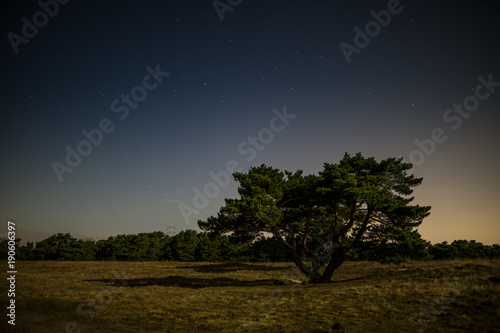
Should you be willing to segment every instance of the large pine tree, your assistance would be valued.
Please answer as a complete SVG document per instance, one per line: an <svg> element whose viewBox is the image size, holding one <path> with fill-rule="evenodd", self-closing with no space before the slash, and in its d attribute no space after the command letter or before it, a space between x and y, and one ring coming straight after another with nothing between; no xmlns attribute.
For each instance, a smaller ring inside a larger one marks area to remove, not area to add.
<svg viewBox="0 0 500 333"><path fill-rule="evenodd" d="M423 219L429 215L430 207L411 206L413 187L421 184L422 179L407 174L407 170L411 169L411 164L403 163L401 159L391 158L378 162L373 158L365 158L359 153L354 156L346 154L338 164L324 164L324 169L317 175L303 175L302 171L295 172L283 171L264 165L250 169L248 173L235 173L234 177L240 184L238 191L241 199L226 199L226 204L220 210L218 214L198 223L201 229L219 234L229 233L244 234L256 237L269 232L282 242L300 271L306 276L306 282L330 282L333 273L347 258L349 253L360 245L365 239L400 231L410 232L420 225ZM305 261L300 253L306 253Z"/></svg>

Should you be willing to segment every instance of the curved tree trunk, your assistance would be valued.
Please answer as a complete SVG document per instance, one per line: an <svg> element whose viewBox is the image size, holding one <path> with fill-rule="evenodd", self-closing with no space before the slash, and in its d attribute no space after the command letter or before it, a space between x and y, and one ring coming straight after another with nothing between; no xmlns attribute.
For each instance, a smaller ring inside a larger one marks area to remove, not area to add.
<svg viewBox="0 0 500 333"><path fill-rule="evenodd" d="M346 260L347 258L347 254L343 247L338 247L336 248L335 248L332 254L332 258L328 265L325 269L322 275L318 281L316 282L330 282L333 274L335 270L341 266Z"/></svg>

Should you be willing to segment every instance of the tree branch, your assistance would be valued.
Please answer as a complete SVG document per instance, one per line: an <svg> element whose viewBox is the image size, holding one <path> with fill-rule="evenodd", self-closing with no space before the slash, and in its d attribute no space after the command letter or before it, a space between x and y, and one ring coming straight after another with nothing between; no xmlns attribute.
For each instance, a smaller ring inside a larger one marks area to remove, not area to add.
<svg viewBox="0 0 500 333"><path fill-rule="evenodd" d="M291 198L287 200L278 206L278 208L281 208L282 207L287 203L294 200L303 200L307 198L304 197L298 197L294 198Z"/></svg>
<svg viewBox="0 0 500 333"><path fill-rule="evenodd" d="M355 214L357 213L359 206L358 208L355 202L351 208L351 210L349 220L349 221L345 227L341 230L338 237L340 238L344 236L350 229L353 225L355 221Z"/></svg>
<svg viewBox="0 0 500 333"><path fill-rule="evenodd" d="M230 231L244 231L248 232L250 231L267 232L271 232L271 230L260 228L256 229L252 228L235 228L237 229L231 228L225 228L225 230Z"/></svg>
<svg viewBox="0 0 500 333"><path fill-rule="evenodd" d="M361 227L353 242L350 247L353 248L357 245L362 236L366 230L367 227L370 219L371 217L371 209L369 208L366 215L364 219Z"/></svg>

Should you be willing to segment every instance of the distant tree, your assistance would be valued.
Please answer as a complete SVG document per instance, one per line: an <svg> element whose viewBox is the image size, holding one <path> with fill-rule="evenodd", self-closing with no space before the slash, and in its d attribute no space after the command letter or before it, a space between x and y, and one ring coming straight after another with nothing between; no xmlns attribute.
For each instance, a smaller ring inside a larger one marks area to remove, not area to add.
<svg viewBox="0 0 500 333"><path fill-rule="evenodd" d="M446 242L438 243L430 247L429 251L431 255L432 255L434 259L443 259L452 258L453 256L451 253L451 248L447 242L445 241Z"/></svg>
<svg viewBox="0 0 500 333"><path fill-rule="evenodd" d="M338 164L325 163L323 171L316 175L303 176L302 171L293 172L279 170L265 165L251 168L247 174L235 172L234 177L240 184L238 191L241 199L226 199L226 204L220 210L218 214L198 223L202 230L218 234L239 233L255 238L265 233L270 233L283 244L300 271L307 277L306 282L328 282L337 268L347 259L350 252L361 244L364 237L374 237L378 234L395 232L399 230L410 231L416 228L429 213L430 207L411 206L413 187L418 186L422 180L406 173L411 168L411 164L403 163L401 159L391 158L378 162L373 158L366 158L359 154L352 156L346 154ZM301 251L307 256L305 261L301 256Z"/></svg>
<svg viewBox="0 0 500 333"><path fill-rule="evenodd" d="M100 241L97 243L98 251L96 255L98 259L103 260L130 260L134 256L130 254L132 251L130 248L131 237L128 235L119 235L110 237L104 241Z"/></svg>
<svg viewBox="0 0 500 333"><path fill-rule="evenodd" d="M152 261L165 259L163 253L168 236L166 236L163 232L157 231L158 232L146 233L140 233L136 235L119 235L112 237L110 237L106 240L102 240L96 243L97 250L96 257L99 260L116 260L139 261Z"/></svg>
<svg viewBox="0 0 500 333"><path fill-rule="evenodd" d="M68 233L65 234L59 233L49 237L41 242L37 242L36 247L33 251L35 259L50 260L95 260L95 254L94 249L84 242L73 237Z"/></svg>
<svg viewBox="0 0 500 333"><path fill-rule="evenodd" d="M195 252L195 257L196 261L208 261L212 262L221 260L220 237L212 236L212 237L205 233L198 233L197 236L197 242Z"/></svg>
<svg viewBox="0 0 500 333"><path fill-rule="evenodd" d="M172 252L172 259L179 261L196 261L196 250L198 245L198 241L197 232L193 230L187 230L181 232L173 237L171 244Z"/></svg>
<svg viewBox="0 0 500 333"><path fill-rule="evenodd" d="M254 260L252 249L252 240L247 237L242 237L242 235L232 234L228 236L222 236L221 240L221 258L223 261L242 262L249 262Z"/></svg>
<svg viewBox="0 0 500 333"><path fill-rule="evenodd" d="M429 251L430 242L423 240L417 230L397 230L397 231L375 237L372 234L371 237L365 237L358 247L351 252L349 258L353 260L360 260L377 261L383 263L400 263L410 259L415 260L429 260L433 258Z"/></svg>
<svg viewBox="0 0 500 333"><path fill-rule="evenodd" d="M167 235L165 235L163 241L160 254L158 258L160 260L171 260L173 259L172 252L172 243L173 237L171 237Z"/></svg>
<svg viewBox="0 0 500 333"><path fill-rule="evenodd" d="M115 246L113 246L114 241L114 237L110 237L106 240L100 240L96 242L96 249L97 247L96 258L98 260L115 260L116 258Z"/></svg>
<svg viewBox="0 0 500 333"><path fill-rule="evenodd" d="M291 261L291 258L283 244L280 240L275 237L261 237L252 243L253 261L272 262L284 262Z"/></svg>
<svg viewBox="0 0 500 333"><path fill-rule="evenodd" d="M143 260L160 260L162 255L163 250L167 235L160 231L155 231L157 232L153 232L145 234L147 238L147 245L143 255Z"/></svg>
<svg viewBox="0 0 500 333"><path fill-rule="evenodd" d="M500 245L496 244L491 246L485 245L474 240L469 241L467 240L456 240L449 244L446 242L438 243L429 247L430 254L433 255L434 259L453 259L466 258L470 259L485 258L500 258Z"/></svg>
<svg viewBox="0 0 500 333"><path fill-rule="evenodd" d="M19 247L19 259L24 260L31 260L35 259L35 247L33 242L27 242L26 244Z"/></svg>
<svg viewBox="0 0 500 333"><path fill-rule="evenodd" d="M490 245L487 252L488 254L488 258L500 258L500 246L499 244L495 244L491 246Z"/></svg>

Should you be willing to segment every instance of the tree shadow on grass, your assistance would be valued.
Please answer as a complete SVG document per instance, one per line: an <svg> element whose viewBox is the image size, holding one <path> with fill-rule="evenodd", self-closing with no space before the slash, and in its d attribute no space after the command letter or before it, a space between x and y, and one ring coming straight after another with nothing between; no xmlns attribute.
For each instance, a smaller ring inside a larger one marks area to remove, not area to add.
<svg viewBox="0 0 500 333"><path fill-rule="evenodd" d="M133 279L113 280L103 279L87 280L85 281L102 282L114 287L141 287L154 286L175 287L197 289L212 287L227 287L231 286L246 287L269 285L282 284L282 281L274 279L254 280L247 281L221 277L219 278L197 278L178 276L170 276L163 278L141 278Z"/></svg>
<svg viewBox="0 0 500 333"><path fill-rule="evenodd" d="M203 273L226 273L236 271L246 270L257 271L279 271L289 269L293 264L284 263L279 266L272 266L263 264L247 263L216 263L212 264L190 265L174 267L176 269L191 269Z"/></svg>
<svg viewBox="0 0 500 333"><path fill-rule="evenodd" d="M369 280L371 278L376 277L379 275L377 274L367 274L369 275L365 275L353 278L338 280L334 280L327 282L332 284L339 283L343 283L357 281L365 280Z"/></svg>
<svg viewBox="0 0 500 333"><path fill-rule="evenodd" d="M208 278L204 278L188 277L176 275L177 276L169 276L162 278L142 278L115 280L103 279L85 280L87 281L104 283L112 287L142 287L153 286L174 287L196 289L211 287L249 287L270 285L282 285L286 284L285 280L275 279L241 280L226 277ZM372 274L353 278L340 280L336 280L325 283L327 284L334 284L365 280L366 281L376 276L376 274ZM308 284L308 286L313 286L324 285L324 283L314 284Z"/></svg>

